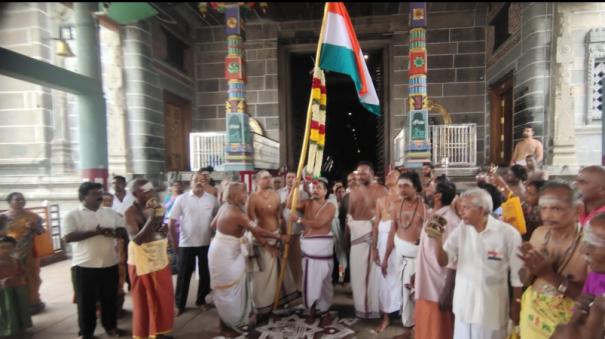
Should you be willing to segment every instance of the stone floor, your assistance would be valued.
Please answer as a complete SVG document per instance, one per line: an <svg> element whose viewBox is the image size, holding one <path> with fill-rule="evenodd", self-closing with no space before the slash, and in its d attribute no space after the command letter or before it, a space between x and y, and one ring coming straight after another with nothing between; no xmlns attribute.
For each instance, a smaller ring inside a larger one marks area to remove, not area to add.
<svg viewBox="0 0 605 339"><path fill-rule="evenodd" d="M78 330L77 321L76 305L72 303L73 292L70 280L70 261L66 260L43 267L41 271L42 284L41 289L41 296L47 307L43 312L33 317L34 327L29 330L29 338L52 339L78 338L77 334ZM197 290L197 279L192 278L188 305L189 309L182 315L175 319L173 335L177 338L191 339L220 337L217 329L218 317L215 308L205 312L198 311L194 306L194 294ZM374 333L372 329L378 325L378 320L368 321L358 321L350 327L355 333L347 338L390 338L401 332L401 321L395 318L390 326L381 334ZM338 311L338 315L342 318L353 318L352 299L351 292L336 288L335 292L333 309ZM128 294L125 303L127 314L119 320L118 326L126 331L131 329L131 300ZM99 321L96 333L100 338L107 338Z"/></svg>

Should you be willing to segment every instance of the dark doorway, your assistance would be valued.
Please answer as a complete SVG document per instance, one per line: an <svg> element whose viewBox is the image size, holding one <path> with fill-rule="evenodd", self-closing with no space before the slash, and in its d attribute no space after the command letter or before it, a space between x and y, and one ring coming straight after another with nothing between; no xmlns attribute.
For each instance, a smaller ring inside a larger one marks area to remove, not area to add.
<svg viewBox="0 0 605 339"><path fill-rule="evenodd" d="M489 87L491 112L490 119L490 162L502 166L508 166L512 155L513 143L513 72L506 76L494 84Z"/></svg>
<svg viewBox="0 0 605 339"><path fill-rule="evenodd" d="M332 72L326 72L327 100L326 135L326 146L324 154L324 169L322 174L330 180L343 180L347 173L354 169L355 165L362 160L370 161L374 164L376 174L382 174L384 165L384 134L383 115L378 117L365 110L360 103L353 83L348 76ZM289 158L289 167L295 169L299 159L305 125L306 113L310 93L314 53L291 53L289 57L290 97L288 110L291 114L288 120L287 133L288 149L292 151L293 157ZM383 102L383 75L383 51L380 49L364 51L367 56L367 65L375 86L380 102Z"/></svg>

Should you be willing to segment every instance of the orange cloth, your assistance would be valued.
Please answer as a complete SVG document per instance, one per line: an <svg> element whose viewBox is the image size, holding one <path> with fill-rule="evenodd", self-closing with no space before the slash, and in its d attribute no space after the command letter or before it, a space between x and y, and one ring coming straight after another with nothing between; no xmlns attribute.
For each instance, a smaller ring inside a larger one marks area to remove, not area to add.
<svg viewBox="0 0 605 339"><path fill-rule="evenodd" d="M174 320L174 295L171 269L170 265L166 266L162 270L139 276L134 265L128 265L128 269L131 282L131 290L133 309L133 314L132 329L134 338L141 338L154 337L158 335L167 333L172 331Z"/></svg>
<svg viewBox="0 0 605 339"><path fill-rule="evenodd" d="M424 300L417 300L415 306L415 339L442 339L453 338L454 320L454 314L450 311L444 312L440 311L437 303Z"/></svg>

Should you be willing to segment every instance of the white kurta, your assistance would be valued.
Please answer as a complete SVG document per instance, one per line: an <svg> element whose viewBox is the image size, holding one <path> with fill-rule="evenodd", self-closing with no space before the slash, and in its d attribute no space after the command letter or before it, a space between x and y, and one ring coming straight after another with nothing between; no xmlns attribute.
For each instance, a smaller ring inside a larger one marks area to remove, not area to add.
<svg viewBox="0 0 605 339"><path fill-rule="evenodd" d="M456 317L456 321L469 324L478 325L490 330L498 330L507 325L509 314L509 297L507 279L510 270L510 282L513 287L522 287L518 272L522 266L522 261L517 256L518 248L521 243L521 237L519 233L513 226L497 220L489 216L486 228L479 234L473 226L462 224L453 231L444 244L444 249L448 255L449 261L457 261L457 270L453 302L453 312Z"/></svg>

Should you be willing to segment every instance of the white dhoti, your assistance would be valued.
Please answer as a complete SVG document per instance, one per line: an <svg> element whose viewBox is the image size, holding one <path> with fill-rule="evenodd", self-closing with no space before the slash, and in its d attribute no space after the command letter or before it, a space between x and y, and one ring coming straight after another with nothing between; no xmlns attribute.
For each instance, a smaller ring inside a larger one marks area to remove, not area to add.
<svg viewBox="0 0 605 339"><path fill-rule="evenodd" d="M399 285L401 292L401 313L402 323L404 327L409 327L414 326L414 304L415 302L413 292L408 286L411 286L411 278L415 273L415 260L418 250L418 246L402 239L395 235L394 240L399 268L400 285Z"/></svg>
<svg viewBox="0 0 605 339"><path fill-rule="evenodd" d="M453 339L472 339L476 338L487 339L502 339L506 338L507 332L506 326L502 328L494 330L486 327L475 324L467 323L461 321L455 318Z"/></svg>
<svg viewBox="0 0 605 339"><path fill-rule="evenodd" d="M305 237L302 235L300 240L302 256L303 282L303 299L306 308L311 308L315 304L321 313L327 312L331 305L333 293L332 279L334 238L330 232L330 234Z"/></svg>
<svg viewBox="0 0 605 339"><path fill-rule="evenodd" d="M280 256L273 257L270 252L259 245L256 259L259 269L252 273L253 300L258 314L265 314L271 312L274 301L280 269ZM281 287L279 304L283 305L299 297L300 293L298 291L297 285L292 276L290 269L287 267ZM268 239L269 243L275 244L275 239ZM273 233L279 234L279 229Z"/></svg>
<svg viewBox="0 0 605 339"><path fill-rule="evenodd" d="M380 271L379 267L370 262L371 251L370 250L371 240L372 220L354 220L349 214L347 223L350 230L351 242L350 257L349 261L351 278L351 285L353 292L354 306L357 317L366 319L379 318L380 314L379 310L378 275Z"/></svg>
<svg viewBox="0 0 605 339"><path fill-rule="evenodd" d="M394 250L388 258L387 271L386 277L381 272L378 277L379 285L379 301L380 311L384 313L392 313L400 310L401 306L401 294L399 266L399 261L397 255ZM380 263L382 263L386 253L389 233L391 229L392 221L388 220L386 221L381 221L378 226L378 232L377 247L380 259Z"/></svg>
<svg viewBox="0 0 605 339"><path fill-rule="evenodd" d="M241 326L248 325L251 317L253 317L253 308L249 274L246 270L247 242L245 237L239 238L227 235L217 231L216 235L210 245L208 253L208 261L210 276L210 283L214 293L214 303L220 318L224 323L236 330Z"/></svg>

